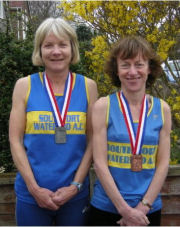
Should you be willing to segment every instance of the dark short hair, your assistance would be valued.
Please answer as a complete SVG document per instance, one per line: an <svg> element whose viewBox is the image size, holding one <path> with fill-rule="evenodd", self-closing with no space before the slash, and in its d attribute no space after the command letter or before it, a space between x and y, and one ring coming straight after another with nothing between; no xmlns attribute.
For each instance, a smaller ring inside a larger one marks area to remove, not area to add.
<svg viewBox="0 0 180 227"><path fill-rule="evenodd" d="M150 44L143 38L139 36L129 36L121 39L117 42L114 45L110 52L109 58L107 60L105 64L105 72L109 75L112 80L113 85L120 87L121 83L118 76L117 57L118 56L123 60L127 59L131 59L135 57L140 53L141 53L143 58L149 61L149 65L150 73L147 80L146 86L149 87L154 83L155 79L161 75L162 73L161 62L160 58L152 48Z"/></svg>

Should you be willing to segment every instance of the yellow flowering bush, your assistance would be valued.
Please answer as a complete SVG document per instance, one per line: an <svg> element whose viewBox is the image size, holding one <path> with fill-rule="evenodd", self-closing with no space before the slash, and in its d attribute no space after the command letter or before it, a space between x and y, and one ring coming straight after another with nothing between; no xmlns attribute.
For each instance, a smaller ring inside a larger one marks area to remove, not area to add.
<svg viewBox="0 0 180 227"><path fill-rule="evenodd" d="M64 10L64 18L76 21L81 20L92 28L98 35L92 39L92 49L86 52L86 57L88 57L91 63L90 68L93 75L93 79L97 81L100 96L108 94L115 89L112 85L110 80L107 75L104 74L104 63L107 57L112 44L120 38L127 35L140 35L146 38L150 42L161 58L166 64L171 50L176 43L180 33L180 23L178 11L180 4L178 1L89 1L67 0L63 0L59 6ZM167 76L163 76L154 87L155 94L167 101L171 107L173 118L172 149L175 148L180 134L176 129L180 127L180 88L179 90L180 82L180 78L176 78L176 84L171 84L168 80Z"/></svg>

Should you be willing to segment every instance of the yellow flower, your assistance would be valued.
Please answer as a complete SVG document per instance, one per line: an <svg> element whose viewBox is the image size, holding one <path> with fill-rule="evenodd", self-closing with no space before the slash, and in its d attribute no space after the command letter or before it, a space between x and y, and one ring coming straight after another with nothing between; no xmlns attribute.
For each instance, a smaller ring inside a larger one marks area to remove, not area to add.
<svg viewBox="0 0 180 227"><path fill-rule="evenodd" d="M176 160L170 160L170 165L174 165L178 164L178 159L174 159Z"/></svg>

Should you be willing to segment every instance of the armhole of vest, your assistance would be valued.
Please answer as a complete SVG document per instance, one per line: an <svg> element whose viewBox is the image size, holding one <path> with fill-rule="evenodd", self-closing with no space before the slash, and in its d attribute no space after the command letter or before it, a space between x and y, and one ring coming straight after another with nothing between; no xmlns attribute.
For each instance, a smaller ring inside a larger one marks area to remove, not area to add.
<svg viewBox="0 0 180 227"><path fill-rule="evenodd" d="M161 98L160 101L161 113L163 125L164 125L164 111L163 100Z"/></svg>
<svg viewBox="0 0 180 227"><path fill-rule="evenodd" d="M89 96L89 92L87 82L87 77L84 77L85 83L86 94L88 105L89 105L90 100Z"/></svg>
<svg viewBox="0 0 180 227"><path fill-rule="evenodd" d="M106 120L106 126L108 127L109 122L109 118L110 104L110 98L111 97L107 96L108 101L107 99L108 102L107 105Z"/></svg>
<svg viewBox="0 0 180 227"><path fill-rule="evenodd" d="M44 83L43 80L43 73L41 72L38 73L41 83L43 84Z"/></svg>
<svg viewBox="0 0 180 227"><path fill-rule="evenodd" d="M76 80L76 73L72 73L73 78L73 82L72 89L74 88Z"/></svg>
<svg viewBox="0 0 180 227"><path fill-rule="evenodd" d="M152 96L150 96L151 100L151 105L149 110L147 114L147 116L149 116L153 108L154 104L154 97Z"/></svg>
<svg viewBox="0 0 180 227"><path fill-rule="evenodd" d="M28 76L28 89L25 100L25 105L27 108L27 103L29 98L31 87L31 78L29 74Z"/></svg>

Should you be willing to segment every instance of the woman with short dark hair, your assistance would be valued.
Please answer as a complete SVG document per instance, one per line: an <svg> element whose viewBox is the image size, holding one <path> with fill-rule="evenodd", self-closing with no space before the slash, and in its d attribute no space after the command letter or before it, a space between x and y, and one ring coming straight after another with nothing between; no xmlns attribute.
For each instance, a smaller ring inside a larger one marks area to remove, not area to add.
<svg viewBox="0 0 180 227"><path fill-rule="evenodd" d="M110 52L110 56L106 64L106 71L112 79L115 85L120 88L118 91L106 97L101 98L94 104L92 117L93 127L93 148L94 168L98 178L94 186L94 192L91 200L90 217L90 225L115 226L113 225L138 226L152 225L155 226L160 225L162 202L159 194L168 171L170 148L171 114L168 104L162 100L146 93L146 87L151 85L155 78L160 75L161 70L160 61L158 57L146 40L140 37L131 36L120 39Z"/></svg>

